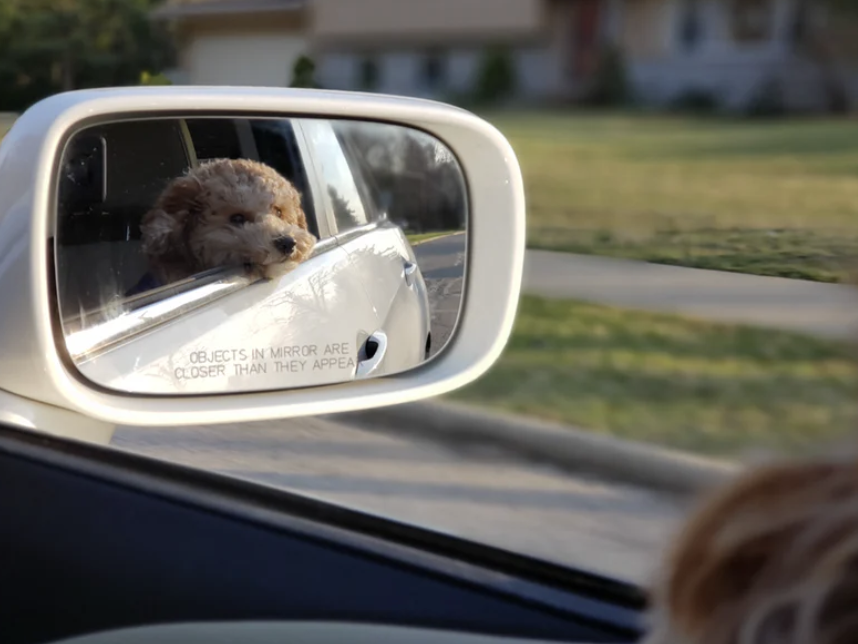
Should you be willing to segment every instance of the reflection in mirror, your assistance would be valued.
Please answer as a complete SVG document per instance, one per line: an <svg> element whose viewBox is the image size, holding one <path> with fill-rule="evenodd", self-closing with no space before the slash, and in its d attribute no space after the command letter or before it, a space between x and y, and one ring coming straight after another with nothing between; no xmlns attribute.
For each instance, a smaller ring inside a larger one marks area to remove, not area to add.
<svg viewBox="0 0 858 644"><path fill-rule="evenodd" d="M114 120L81 129L70 138L60 158L54 239L58 308L65 352L84 378L107 389L140 394L194 394L271 390L336 383L411 370L441 352L455 332L464 285L468 197L463 173L451 151L442 142L418 130L382 123L338 120L197 117Z"/></svg>

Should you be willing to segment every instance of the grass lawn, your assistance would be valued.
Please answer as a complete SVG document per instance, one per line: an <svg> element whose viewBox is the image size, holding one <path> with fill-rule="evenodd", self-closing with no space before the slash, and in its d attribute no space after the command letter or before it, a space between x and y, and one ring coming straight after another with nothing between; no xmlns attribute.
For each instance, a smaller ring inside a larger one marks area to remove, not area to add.
<svg viewBox="0 0 858 644"><path fill-rule="evenodd" d="M635 258L658 262L824 281L841 281L846 267L858 254L858 122L827 120L767 122L631 115L555 113L484 114L509 138L518 156L524 173L528 204L529 247Z"/></svg>
<svg viewBox="0 0 858 644"><path fill-rule="evenodd" d="M853 433L858 412L858 363L853 358L853 347L792 333L704 322L675 316L631 311L586 303L523 297L513 336L500 361L480 380L450 395L451 399L572 424L598 432L718 456L735 456L749 449L774 449L793 453Z"/></svg>

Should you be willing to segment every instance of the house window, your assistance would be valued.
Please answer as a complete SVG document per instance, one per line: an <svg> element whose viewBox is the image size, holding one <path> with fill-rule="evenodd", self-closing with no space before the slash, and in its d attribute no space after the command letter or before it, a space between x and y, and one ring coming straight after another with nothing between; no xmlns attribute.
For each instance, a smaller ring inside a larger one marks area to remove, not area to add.
<svg viewBox="0 0 858 644"><path fill-rule="evenodd" d="M442 54L438 52L430 52L425 57L423 62L422 75L423 82L426 87L433 89L440 87L444 81L445 69L444 60Z"/></svg>
<svg viewBox="0 0 858 644"><path fill-rule="evenodd" d="M702 39L703 35L703 24L699 0L682 0L680 11L679 32L679 42L683 50L687 52L694 51Z"/></svg>
<svg viewBox="0 0 858 644"><path fill-rule="evenodd" d="M360 71L360 87L365 91L374 91L378 88L379 82L379 68L378 61L372 57L368 57L361 60Z"/></svg>
<svg viewBox="0 0 858 644"><path fill-rule="evenodd" d="M774 14L774 8L771 0L730 0L730 24L732 37L735 42L760 42L770 40L772 33Z"/></svg>

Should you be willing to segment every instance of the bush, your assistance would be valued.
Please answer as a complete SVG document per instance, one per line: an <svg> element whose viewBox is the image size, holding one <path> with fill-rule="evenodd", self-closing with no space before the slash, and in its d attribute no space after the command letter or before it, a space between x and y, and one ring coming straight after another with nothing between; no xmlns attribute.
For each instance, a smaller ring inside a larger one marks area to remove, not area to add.
<svg viewBox="0 0 858 644"><path fill-rule="evenodd" d="M747 117L754 118L774 118L784 116L787 112L786 104L782 85L779 80L772 78L767 80L759 86L745 106L744 112Z"/></svg>
<svg viewBox="0 0 858 644"><path fill-rule="evenodd" d="M147 71L142 71L139 84L145 86L165 86L174 84L162 73L152 74Z"/></svg>
<svg viewBox="0 0 858 644"><path fill-rule="evenodd" d="M315 62L309 57L302 54L296 61L293 67L293 76L289 87L298 88L317 88L319 87L314 78L315 72Z"/></svg>
<svg viewBox="0 0 858 644"><path fill-rule="evenodd" d="M379 69L377 60L373 58L367 58L361 61L360 71L361 81L360 85L361 89L368 92L372 92L377 90L379 82Z"/></svg>
<svg viewBox="0 0 858 644"><path fill-rule="evenodd" d="M629 87L624 57L618 48L609 46L602 51L593 86L584 102L590 105L600 107L617 107L629 105L631 99L631 93Z"/></svg>
<svg viewBox="0 0 858 644"><path fill-rule="evenodd" d="M720 101L716 94L712 91L700 88L694 88L682 92L671 101L671 109L677 112L699 114L710 114L716 112L720 109Z"/></svg>
<svg viewBox="0 0 858 644"><path fill-rule="evenodd" d="M485 52L479 69L475 94L475 98L478 103L495 103L511 96L515 90L516 78L512 57L507 49L502 47L495 47Z"/></svg>

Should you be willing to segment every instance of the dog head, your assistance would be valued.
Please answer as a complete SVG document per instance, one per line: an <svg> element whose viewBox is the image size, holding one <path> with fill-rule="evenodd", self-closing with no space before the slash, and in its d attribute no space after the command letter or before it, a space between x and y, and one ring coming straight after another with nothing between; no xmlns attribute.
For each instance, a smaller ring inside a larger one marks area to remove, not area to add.
<svg viewBox="0 0 858 644"><path fill-rule="evenodd" d="M670 551L652 597L652 629L644 644L842 644L858 640L858 614L854 609L858 594L858 466L853 462L820 461L804 463L771 465L749 472L707 500L687 521Z"/></svg>
<svg viewBox="0 0 858 644"><path fill-rule="evenodd" d="M234 265L244 265L257 276L271 278L283 274L308 257L317 240L308 232L300 194L290 182L272 168L262 163L248 160L219 159L207 162L170 182L141 223L144 249L154 270L169 282L209 269Z"/></svg>

